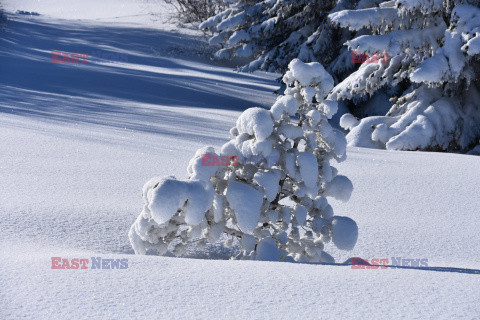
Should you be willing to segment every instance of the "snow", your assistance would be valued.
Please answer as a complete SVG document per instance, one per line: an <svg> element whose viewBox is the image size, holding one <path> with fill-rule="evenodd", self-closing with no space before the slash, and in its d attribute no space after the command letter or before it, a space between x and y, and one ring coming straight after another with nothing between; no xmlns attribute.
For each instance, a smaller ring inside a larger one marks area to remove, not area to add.
<svg viewBox="0 0 480 320"><path fill-rule="evenodd" d="M297 155L297 162L302 180L308 188L314 189L317 185L318 169L318 164L316 156L312 153L307 151L306 152L302 152Z"/></svg>
<svg viewBox="0 0 480 320"><path fill-rule="evenodd" d="M329 18L332 22L337 23L344 27L348 27L352 30L359 30L364 27L381 25L381 23L385 23L387 21L393 21L397 16L397 12L396 8L371 8L363 9L352 11L348 10L344 10L330 14Z"/></svg>
<svg viewBox="0 0 480 320"><path fill-rule="evenodd" d="M293 215L297 221L297 222L300 226L304 225L305 222L307 217L307 210L304 206L297 204L296 204L293 210Z"/></svg>
<svg viewBox="0 0 480 320"><path fill-rule="evenodd" d="M144 197L146 200L146 206L151 213L151 216L156 223L163 224L170 220L177 210L184 208L186 213L185 220L191 225L198 225L203 219L205 211L209 209L213 203L213 190L206 189L205 185L199 181L179 181L172 177L165 178L155 178L149 181L144 188Z"/></svg>
<svg viewBox="0 0 480 320"><path fill-rule="evenodd" d="M358 122L358 120L356 117L349 113L346 113L342 115L342 116L339 123L341 127L347 130L352 130Z"/></svg>
<svg viewBox="0 0 480 320"><path fill-rule="evenodd" d="M214 198L214 194L213 189L209 189L206 185L198 181L190 181L186 183L187 188L188 202L185 206L185 221L190 225L197 225L201 223L204 218L205 212L212 207Z"/></svg>
<svg viewBox="0 0 480 320"><path fill-rule="evenodd" d="M444 33L443 46L437 50L434 56L422 62L410 76L411 80L418 83L424 82L431 83L442 83L445 79L452 78L457 82L459 77L464 73L466 63L465 52L470 56L472 56L479 53L475 40L476 36L472 37L472 34L477 34L480 30L480 9L474 6L466 5L457 5L452 12L452 30L446 30Z"/></svg>
<svg viewBox="0 0 480 320"><path fill-rule="evenodd" d="M479 92L473 88L468 91L468 97L472 102L465 103L463 112L457 112L459 105L457 100L442 96L438 88L429 88L422 86L413 93L406 95L415 98L407 103L389 117L368 117L361 120L347 135L348 146L390 149L391 150L415 150L420 148L433 147L448 148L454 138L460 148L466 148L471 140L480 133L478 122L479 116L474 102L478 100ZM458 130L464 126L472 129L464 131Z"/></svg>
<svg viewBox="0 0 480 320"><path fill-rule="evenodd" d="M256 241L254 237L250 235L246 234L243 234L241 240L240 244L243 250L247 251L245 252L250 252L254 250L255 250Z"/></svg>
<svg viewBox="0 0 480 320"><path fill-rule="evenodd" d="M214 220L217 224L218 223L223 219L223 212L225 205L224 201L224 197L217 194L215 194L214 199L213 205L214 211Z"/></svg>
<svg viewBox="0 0 480 320"><path fill-rule="evenodd" d="M351 99L360 93L364 93L366 90L369 94L373 94L379 88L387 82L383 79L379 79L382 74L383 76L385 69L385 64L379 63L363 63L358 70L351 74L341 82L335 86L328 96L329 99L334 100ZM378 79L379 83L375 84L374 80Z"/></svg>
<svg viewBox="0 0 480 320"><path fill-rule="evenodd" d="M285 138L294 140L300 137L303 137L304 133L301 127L295 125L289 124L283 124L279 126L278 131L279 133L285 137Z"/></svg>
<svg viewBox="0 0 480 320"><path fill-rule="evenodd" d="M408 125L404 131L389 140L386 145L387 149L400 150L414 150L418 148L425 148L431 145L431 137L435 135L435 128L431 122L423 115L418 115L416 119L412 123Z"/></svg>
<svg viewBox="0 0 480 320"><path fill-rule="evenodd" d="M226 194L227 202L228 200L230 206L233 210L237 221L237 224L241 231L248 234L251 234L257 226L260 218L260 210L263 200L263 193L248 184L234 181L235 182L230 183L227 189Z"/></svg>
<svg viewBox="0 0 480 320"><path fill-rule="evenodd" d="M217 261L116 255L111 257L129 259L128 270L50 270L50 248L39 248L35 251L27 250L25 255L6 254L0 268L2 272L10 272L12 285L7 293L3 293L2 301L17 301L8 308L8 318L49 319L53 313L60 318L97 318L107 309L106 317L119 319L158 318L192 319L247 318L255 319L272 316L279 319L306 318L316 315L325 319L330 315L352 317L374 313L380 315L400 314L407 318L427 318L435 313L440 317L473 318L478 314L478 276L458 273L398 269L376 270L353 270L345 266L318 266L303 264L277 263L257 261ZM91 252L55 250L61 256L78 256L90 258ZM23 289L24 284L47 289L32 295ZM76 302L75 310L67 304L52 306L52 299ZM386 297L394 299L395 303L385 303ZM452 299L462 299L461 305L456 305ZM125 291L130 292L126 300ZM324 294L324 290L329 290L329 294ZM256 293L252 294L253 284Z"/></svg>
<svg viewBox="0 0 480 320"><path fill-rule="evenodd" d="M328 119L330 119L337 113L338 109L338 102L333 100L324 100L320 105L320 109L325 115Z"/></svg>
<svg viewBox="0 0 480 320"><path fill-rule="evenodd" d="M444 22L439 19L438 26L417 30L395 30L389 33L380 35L363 35L348 41L347 42L348 47L352 49L371 54L386 52L389 56L399 55L407 50L422 50L427 44L431 47L435 48L438 47L438 43L443 37L446 26Z"/></svg>
<svg viewBox="0 0 480 320"><path fill-rule="evenodd" d="M390 62L381 64L363 63L358 70L349 75L333 89L329 96L333 99L369 100L367 104L354 107L363 111L355 114L364 117L366 109L378 104L371 97L375 92L383 91L396 98L391 100L393 104L386 117L380 118L365 118L355 127L351 128L351 132L347 138L350 146L363 146L384 148L392 150L421 150L468 151L478 138L480 131L478 119L478 90L475 85L475 58L469 54L476 52L475 43L470 53L468 45L478 35L480 10L476 5L455 4L449 8L443 1L417 0L397 0L394 6L389 2L377 9L342 11L329 15L332 20L344 26L354 25L349 29L358 30L359 23L370 28L373 35L363 35L361 31L359 36L346 42L350 48L369 52L384 51L391 55ZM375 27L371 24L375 15L390 10L398 10L397 17L392 16L387 24ZM402 79L415 84L400 94L392 92L399 89ZM442 15L449 18L443 22ZM370 115L384 115L384 112Z"/></svg>
<svg viewBox="0 0 480 320"><path fill-rule="evenodd" d="M229 17L217 25L216 29L219 31L230 30L234 29L240 25L242 25L241 24L245 18L246 14L244 12L240 12L242 13L239 13Z"/></svg>
<svg viewBox="0 0 480 320"><path fill-rule="evenodd" d="M267 171L260 171L254 174L254 180L259 186L263 187L264 191L265 191L265 195L268 201L273 201L276 197L279 190L279 182L281 175L281 170L271 170Z"/></svg>
<svg viewBox="0 0 480 320"><path fill-rule="evenodd" d="M199 148L209 144L218 149L228 138L228 132L244 108L259 106L268 107L274 103L277 73L239 74L194 56L175 58L168 54L173 49L194 48L198 43L193 36L179 33L164 14L166 9L155 2L141 1L143 13L138 11L137 1L3 1L7 11L26 10L40 12L38 17L10 16L8 42L1 39L0 80L0 191L0 319L215 319L219 318L262 319L382 317L473 319L480 313L478 268L480 240L478 229L478 187L479 157L455 154L390 151L349 147L347 160L337 165L340 172L351 179L355 189L349 202L330 201L336 215L352 217L358 224L358 241L353 251L330 250L338 263L352 257L373 258L427 258L429 266L446 269L419 269L353 270L350 266L227 260L232 252L218 243L201 250L187 252L185 258L134 255L128 237L130 227L142 209L141 189L149 177L174 175L185 179L188 162ZM103 43L113 50L127 50L129 64L72 66L54 66L48 61L51 48L67 51L105 50L99 43ZM67 258L90 258L128 259L128 268L111 270L51 270L51 256ZM322 250L322 261L332 262L332 258ZM157 17L148 13L154 10L163 13ZM122 22L114 26L104 21Z"/></svg>
<svg viewBox="0 0 480 320"><path fill-rule="evenodd" d="M185 182L177 181L174 179L159 179L155 184L157 188L148 188L146 197L147 199L147 207L150 211L152 217L158 224L162 224L168 221L177 211L179 209L183 207L188 198L186 191L187 187Z"/></svg>
<svg viewBox="0 0 480 320"><path fill-rule="evenodd" d="M418 11L427 13L432 11L433 10L438 10L440 9L442 5L442 1L440 0L398 0L397 3L402 9L408 11L408 12L415 11L419 10Z"/></svg>
<svg viewBox="0 0 480 320"><path fill-rule="evenodd" d="M246 41L250 40L250 36L248 34L245 30L241 30L233 33L229 40L228 39L229 45L234 45L242 41Z"/></svg>
<svg viewBox="0 0 480 320"><path fill-rule="evenodd" d="M276 243L274 239L270 237L267 237L262 240L258 245L257 251L256 254L256 260L265 261L278 261L280 257L279 251L276 245Z"/></svg>
<svg viewBox="0 0 480 320"><path fill-rule="evenodd" d="M246 43L248 44L243 44L241 48L240 46L235 52L236 55L243 58L248 58L252 56L254 54L252 46L250 43Z"/></svg>
<svg viewBox="0 0 480 320"><path fill-rule="evenodd" d="M201 29L207 29L211 28L220 22L222 18L227 16L231 13L232 9L226 9L223 13L220 13L220 14L209 18L205 21L200 24L199 27Z"/></svg>
<svg viewBox="0 0 480 320"><path fill-rule="evenodd" d="M285 74L283 78L285 83L290 83L296 80L300 82L301 85L307 87L307 86L319 83L322 85L316 88L322 91L317 94L323 98L333 87L334 83L333 79L330 74L326 71L320 63L313 62L309 63L305 63L298 59L293 59L288 66L289 70Z"/></svg>
<svg viewBox="0 0 480 320"><path fill-rule="evenodd" d="M465 64L463 57L463 54L460 49L461 45L461 37L459 33L445 32L446 38L444 47L438 50L435 55L424 61L419 65L411 75L410 78L413 82L420 83L425 82L438 83L450 76L457 79Z"/></svg>
<svg viewBox="0 0 480 320"><path fill-rule="evenodd" d="M271 112L274 120L279 120L284 113L288 114L290 116L294 116L297 111L299 106L297 100L293 97L288 95L286 96L280 96L271 108Z"/></svg>
<svg viewBox="0 0 480 320"><path fill-rule="evenodd" d="M246 133L250 135L254 135L257 140L261 142L268 138L273 131L273 121L271 115L267 110L260 108L250 108L243 112L242 114L238 119L236 125L239 134Z"/></svg>
<svg viewBox="0 0 480 320"><path fill-rule="evenodd" d="M312 126L317 126L321 119L321 113L317 110L311 110L306 114L310 121Z"/></svg>
<svg viewBox="0 0 480 320"><path fill-rule="evenodd" d="M480 54L480 37L478 34L477 36L469 40L462 48L463 49L471 56Z"/></svg>
<svg viewBox="0 0 480 320"><path fill-rule="evenodd" d="M346 177L341 175L337 175L328 183L325 191L323 196L331 196L338 200L345 202L349 200L351 195L353 191L353 186L351 181Z"/></svg>
<svg viewBox="0 0 480 320"><path fill-rule="evenodd" d="M205 162L209 164L213 164L213 159L220 157L216 154L214 148L210 147L204 147L197 150L194 157L190 160L187 170L190 179L195 180L206 181L215 175L220 166L212 165L205 165ZM207 160L203 159L209 159Z"/></svg>
<svg viewBox="0 0 480 320"><path fill-rule="evenodd" d="M355 246L358 236L358 228L356 223L351 219L347 217L336 216L333 217L332 228L333 233L332 240L336 247L342 250L352 250Z"/></svg>

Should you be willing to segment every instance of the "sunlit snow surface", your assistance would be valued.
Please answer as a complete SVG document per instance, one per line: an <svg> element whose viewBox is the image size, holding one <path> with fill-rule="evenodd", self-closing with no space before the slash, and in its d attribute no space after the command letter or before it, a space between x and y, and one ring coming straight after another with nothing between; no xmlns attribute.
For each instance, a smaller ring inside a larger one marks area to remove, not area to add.
<svg viewBox="0 0 480 320"><path fill-rule="evenodd" d="M354 251L340 251L327 247L339 263L357 255L367 259L400 257L414 259L427 258L429 267L444 267L443 272L417 269L352 270L350 266L334 266L263 262L225 261L232 252L218 243L203 252L189 251L188 256L207 260L134 255L127 237L128 229L142 209L141 187L151 177L171 175L184 179L189 160L198 148L208 145L218 147L228 140L228 133L241 111L248 107L272 105L279 75L265 73L239 74L202 56L203 46L196 31L177 27L170 17L173 12L158 1L9 1L3 5L11 13L21 10L38 12L40 16L9 14L10 20L0 42L0 319L209 319L216 318L267 319L371 317L410 318L476 318L480 313L480 255L479 212L480 158L462 155L415 152L393 152L356 148L348 149L348 160L336 167L353 181L354 190L349 203L332 202L336 214L355 218L359 228L359 239ZM128 258L128 270L51 270L51 257L98 258ZM51 64L51 50L70 52L89 52L100 50L127 54L128 62L114 63L96 60L83 64Z"/></svg>

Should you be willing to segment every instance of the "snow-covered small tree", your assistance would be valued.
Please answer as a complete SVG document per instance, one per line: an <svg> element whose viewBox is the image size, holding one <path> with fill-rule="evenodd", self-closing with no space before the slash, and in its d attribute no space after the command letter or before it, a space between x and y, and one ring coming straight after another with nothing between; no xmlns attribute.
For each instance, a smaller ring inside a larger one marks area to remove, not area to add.
<svg viewBox="0 0 480 320"><path fill-rule="evenodd" d="M398 85L402 83L407 87L402 96L393 100L394 104L385 117L368 117L355 124L350 115L345 116L342 122L352 130L347 137L350 145L401 150L445 150L450 151L465 150L478 142L480 135L480 9L478 0L395 0L381 3L380 7L363 10L347 10L334 13L329 16L332 21L353 30L371 29L374 35L364 35L346 42L350 49L370 53L387 53L391 58L388 63L366 63L335 87L329 97L334 100L351 99L356 95L375 93L386 85Z"/></svg>
<svg viewBox="0 0 480 320"><path fill-rule="evenodd" d="M242 249L237 258L249 259L324 262L334 262L333 258L324 251L324 243L331 241L340 249L349 250L355 245L358 234L356 223L348 217L334 216L332 207L327 203L327 196L344 201L349 199L353 186L348 178L337 174L337 170L329 164L331 160L345 160L346 142L343 134L333 129L327 120L336 113L336 102L324 99L335 83L319 62L306 64L294 59L283 79L287 86L284 96L279 97L271 109L251 108L243 112L230 132L233 138L223 146L218 154L210 147L200 149L188 165L188 181L180 181L172 177L151 179L143 188L144 207L128 234L136 254L145 254L147 249L155 249L161 256L170 250L176 255L181 255L189 244L194 242L201 247L220 238L221 234L226 234L230 246L234 241Z"/></svg>
<svg viewBox="0 0 480 320"><path fill-rule="evenodd" d="M207 29L216 33L210 40L210 44L215 45L221 44L222 48L216 53L217 58L228 59L235 56L254 59L239 70L246 71L252 71L259 69L275 72L284 72L288 64L292 59L297 58L306 62L320 62L335 77L341 75L355 66L351 61L351 54L341 44L351 38L351 33L346 30L340 29L328 22L327 14L341 10L357 8L362 9L377 5L382 0L260 0L240 0L221 13L212 17L199 26L203 29Z"/></svg>

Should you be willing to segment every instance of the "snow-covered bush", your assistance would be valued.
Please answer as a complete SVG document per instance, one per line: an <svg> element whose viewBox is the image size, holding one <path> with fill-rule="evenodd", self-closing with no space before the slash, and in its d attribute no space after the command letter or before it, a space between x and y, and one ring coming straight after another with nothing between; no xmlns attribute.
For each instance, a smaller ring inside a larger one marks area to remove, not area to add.
<svg viewBox="0 0 480 320"><path fill-rule="evenodd" d="M228 5L228 1L220 0L165 0L166 3L173 5L176 9L178 13L180 20L187 23L196 22L201 22L206 20L210 17L222 12L226 9Z"/></svg>
<svg viewBox="0 0 480 320"><path fill-rule="evenodd" d="M433 0L394 0L381 3L379 7L362 10L347 10L333 13L329 16L332 21L351 30L371 30L374 35L363 35L346 42L350 49L368 53L385 52L391 57L388 63L363 63L360 68L336 86L328 97L333 100L350 99L358 95L373 94L387 85L406 84L410 86L399 99L394 99L394 104L385 117L370 117L363 119L352 129L347 138L350 145L375 147L399 150L465 150L478 141L480 134L480 98L479 87L480 65L480 9L478 0L455 0L451 1Z"/></svg>
<svg viewBox="0 0 480 320"><path fill-rule="evenodd" d="M322 63L333 76L339 75L354 67L351 61L351 55L342 44L351 37L351 33L345 30L340 29L328 22L327 14L341 10L357 8L361 9L375 6L381 0L265 0L261 1L241 0L236 2L226 10L210 18L199 26L203 29L209 29L217 34L210 39L210 44L214 45L221 44L222 48L216 54L217 58L227 59L237 56L255 59L240 70L249 71L260 69L270 71L284 71L291 60L297 58L306 62L314 61Z"/></svg>
<svg viewBox="0 0 480 320"><path fill-rule="evenodd" d="M143 188L144 207L128 234L136 254L145 254L148 249L155 249L161 256L169 250L176 255L181 255L189 244L195 242L200 248L219 239L223 234L227 235L227 245L238 244L242 251L236 258L266 260L332 262L333 258L324 251L324 243L331 241L340 249L349 250L354 247L358 234L357 226L351 218L334 216L332 207L327 203L327 197L333 197L342 201L348 201L353 188L349 178L337 174L337 170L330 164L331 160L345 160L346 142L343 134L333 129L328 121L337 111L336 102L324 99L334 85L333 79L318 62L306 64L298 60L293 60L283 78L287 88L284 95L279 97L271 109L251 108L243 112L230 132L233 138L223 146L218 153L210 146L198 150L188 166L188 181L180 181L172 177L151 179Z"/></svg>

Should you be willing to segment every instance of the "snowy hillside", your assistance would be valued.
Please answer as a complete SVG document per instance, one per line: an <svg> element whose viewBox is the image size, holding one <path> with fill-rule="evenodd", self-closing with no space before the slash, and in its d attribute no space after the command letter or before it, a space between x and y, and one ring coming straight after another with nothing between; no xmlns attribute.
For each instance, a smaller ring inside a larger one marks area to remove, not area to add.
<svg viewBox="0 0 480 320"><path fill-rule="evenodd" d="M226 260L232 252L219 242L202 251L189 251L185 258L134 255L128 239L128 230L142 209L141 188L150 177L172 175L185 179L188 162L198 148L208 145L218 148L229 139L228 132L241 112L249 107L269 107L275 100L278 74L259 72L249 74L232 72L232 66L209 61L201 33L187 28L179 28L171 20L172 10L160 1L121 0L117 1L8 0L3 3L10 19L0 42L0 319L330 319L386 316L401 319L477 319L480 314L480 279L479 186L480 158L466 155L348 148L346 161L336 166L355 186L348 203L331 202L336 214L352 217L359 226L359 239L353 251L330 250L338 264L332 265ZM87 259L128 259L127 269L52 270L52 257ZM375 259L428 259L428 266L361 270L341 263L352 257ZM110 61L96 57L84 64L57 64L50 62L55 51L92 53L99 50L127 55L128 61ZM39 12L39 16L16 14L17 10Z"/></svg>

